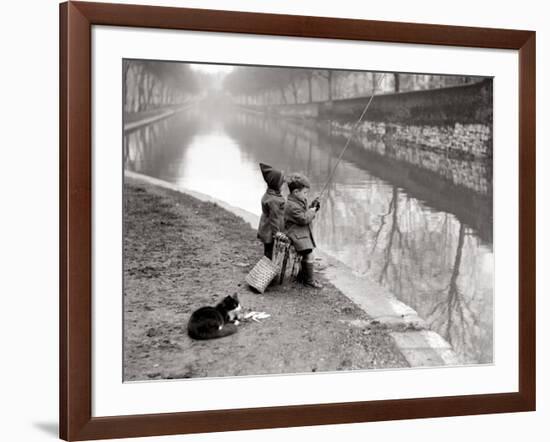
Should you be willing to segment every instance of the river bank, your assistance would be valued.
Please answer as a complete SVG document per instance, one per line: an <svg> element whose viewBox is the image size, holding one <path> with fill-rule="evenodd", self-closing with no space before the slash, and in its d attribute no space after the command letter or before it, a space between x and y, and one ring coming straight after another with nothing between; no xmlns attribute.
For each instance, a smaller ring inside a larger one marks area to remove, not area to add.
<svg viewBox="0 0 550 442"><path fill-rule="evenodd" d="M125 181L125 258L124 281L125 336L125 381L166 379L349 370L358 369L407 367L408 363L397 348L385 325L371 319L366 313L327 281L320 292L296 284L272 288L262 295L252 292L244 283L244 277L261 255L260 245L255 238L255 232L245 221L213 203L199 201L191 196L137 181L127 177ZM245 311L264 311L272 316L259 322L242 322L237 334L222 339L202 342L191 340L186 333L187 320L192 311L201 306L215 304L221 297L237 291Z"/></svg>
<svg viewBox="0 0 550 442"><path fill-rule="evenodd" d="M123 126L124 132L130 132L138 129L171 116L190 107L193 103L189 104L183 104L167 105L162 107L139 112L129 113L125 113L123 119Z"/></svg>
<svg viewBox="0 0 550 442"><path fill-rule="evenodd" d="M295 103L271 105L240 105L243 110L256 114L303 120L311 120L331 126L330 131L349 133L369 102L368 114L356 129L359 140L367 149L369 144L381 142L398 146L405 151L412 147L424 151L433 152L443 156L435 163L446 163L448 159L469 160L491 160L493 149L492 118L492 81L485 80L472 84L435 89L379 94L371 101L369 96L305 103ZM475 190L487 191L486 185ZM454 169L461 170L455 165ZM402 155L407 156L406 151Z"/></svg>

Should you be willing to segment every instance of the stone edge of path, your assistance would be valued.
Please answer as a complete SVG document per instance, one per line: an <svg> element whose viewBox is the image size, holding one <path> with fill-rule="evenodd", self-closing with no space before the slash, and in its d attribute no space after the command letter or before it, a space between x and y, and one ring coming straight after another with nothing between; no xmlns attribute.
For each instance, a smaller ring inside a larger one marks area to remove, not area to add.
<svg viewBox="0 0 550 442"><path fill-rule="evenodd" d="M356 275L345 265L331 256L318 249L315 254L326 263L326 267L320 271L334 286L368 314L371 319L369 323L364 324L365 327L375 323L386 325L389 333L396 345L411 367L424 367L448 365L462 365L463 363L447 341L434 331L429 330L425 322L414 309L398 300L392 293L367 277ZM255 229L260 221L258 216L241 208L231 205L209 195L180 187L162 180L126 170L124 174L126 178L178 192L187 194L201 201L214 203L241 218Z"/></svg>
<svg viewBox="0 0 550 442"><path fill-rule="evenodd" d="M124 124L124 134L138 129L142 127L158 121L169 117L190 107L191 105L187 104L179 107L162 112L133 122Z"/></svg>

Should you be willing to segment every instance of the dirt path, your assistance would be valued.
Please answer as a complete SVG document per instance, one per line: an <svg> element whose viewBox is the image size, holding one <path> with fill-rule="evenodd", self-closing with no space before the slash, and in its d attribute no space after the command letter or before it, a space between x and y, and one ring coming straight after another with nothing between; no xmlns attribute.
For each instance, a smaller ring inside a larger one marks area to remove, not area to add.
<svg viewBox="0 0 550 442"><path fill-rule="evenodd" d="M408 365L384 327L369 321L367 314L325 280L325 289L317 291L294 284L270 289L263 295L252 292L244 282L245 275L261 256L261 245L255 238L255 231L240 218L214 204L201 202L187 195L127 179L125 186L125 263L124 276L125 380L169 379L196 377L208 377L403 367ZM259 322L242 322L237 334L216 340L194 342L186 334L187 321L192 311L201 306L214 304L224 296L238 292L244 310L264 311L272 316Z"/></svg>

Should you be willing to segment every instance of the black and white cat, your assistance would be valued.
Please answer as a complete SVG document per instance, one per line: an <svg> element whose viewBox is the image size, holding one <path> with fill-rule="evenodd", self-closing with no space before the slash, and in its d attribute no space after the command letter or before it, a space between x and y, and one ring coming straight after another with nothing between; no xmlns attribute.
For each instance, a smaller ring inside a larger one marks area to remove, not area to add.
<svg viewBox="0 0 550 442"><path fill-rule="evenodd" d="M208 306L200 308L192 313L188 323L188 333L191 338L201 340L218 338L230 335L237 332L237 326L240 315L241 309L237 294L227 296L214 307Z"/></svg>

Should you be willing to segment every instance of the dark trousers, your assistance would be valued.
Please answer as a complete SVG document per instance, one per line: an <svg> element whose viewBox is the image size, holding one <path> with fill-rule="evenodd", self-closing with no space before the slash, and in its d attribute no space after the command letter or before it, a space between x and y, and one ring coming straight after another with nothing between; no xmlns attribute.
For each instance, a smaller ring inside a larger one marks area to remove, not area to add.
<svg viewBox="0 0 550 442"><path fill-rule="evenodd" d="M274 242L271 243L264 243L264 256L265 256L270 259L272 259L273 255Z"/></svg>
<svg viewBox="0 0 550 442"><path fill-rule="evenodd" d="M309 262L313 262L313 249L308 249L298 252L302 257L302 262L305 263Z"/></svg>

